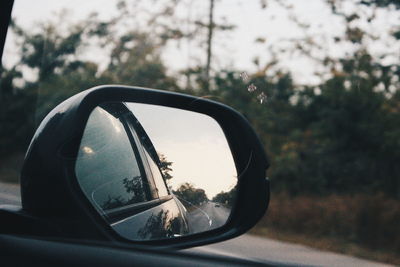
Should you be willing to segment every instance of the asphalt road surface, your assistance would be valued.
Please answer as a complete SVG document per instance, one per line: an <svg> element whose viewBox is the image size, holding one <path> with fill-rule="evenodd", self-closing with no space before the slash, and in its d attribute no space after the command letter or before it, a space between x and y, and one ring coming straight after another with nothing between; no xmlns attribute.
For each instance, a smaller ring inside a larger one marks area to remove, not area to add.
<svg viewBox="0 0 400 267"><path fill-rule="evenodd" d="M365 260L354 257L313 249L302 245L298 245L245 234L239 237L226 241L218 243L185 250L192 253L205 253L250 259L254 259L260 262L278 264L285 264L293 266L358 266L362 267L389 266L381 263ZM20 199L19 186L2 183L0 181L0 204L20 205ZM228 210L221 206L216 208L214 203L208 203L201 207L204 212L209 212L212 225L217 227L226 220L226 213ZM198 219L206 217L198 213Z"/></svg>
<svg viewBox="0 0 400 267"><path fill-rule="evenodd" d="M230 213L230 210L224 207L213 202L207 202L202 205L195 208L192 211L188 212L188 223L190 227L191 232L195 233L202 232L220 227L220 226L224 225L228 218Z"/></svg>
<svg viewBox="0 0 400 267"><path fill-rule="evenodd" d="M0 205L6 204L11 205L21 205L20 189L19 185L9 184L0 182Z"/></svg>
<svg viewBox="0 0 400 267"><path fill-rule="evenodd" d="M189 249L187 251L198 253L205 253L229 256L245 259L253 259L263 263L267 263L275 265L300 266L353 266L366 267L391 266L382 263L365 260L350 256L334 253L322 251L304 246L250 235L246 234L239 237L226 241L205 246Z"/></svg>

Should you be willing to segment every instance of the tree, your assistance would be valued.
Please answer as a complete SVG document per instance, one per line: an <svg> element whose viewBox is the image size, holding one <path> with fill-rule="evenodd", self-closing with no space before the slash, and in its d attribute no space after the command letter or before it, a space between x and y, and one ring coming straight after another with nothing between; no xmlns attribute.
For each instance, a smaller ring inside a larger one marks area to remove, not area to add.
<svg viewBox="0 0 400 267"><path fill-rule="evenodd" d="M212 201L226 205L226 206L231 208L234 206L236 199L237 190L237 186L236 186L227 192L222 191L215 196L213 197Z"/></svg>
<svg viewBox="0 0 400 267"><path fill-rule="evenodd" d="M162 173L165 180L168 181L174 177L169 173L174 170L171 167L173 163L174 162L169 162L164 154L160 153L158 153L159 158L160 162L160 168Z"/></svg>
<svg viewBox="0 0 400 267"><path fill-rule="evenodd" d="M193 184L187 183L183 183L185 184L181 184L179 188L175 191L172 192L180 199L183 200L183 203L186 207L195 205L199 205L203 202L208 200L207 196L204 189L196 188Z"/></svg>

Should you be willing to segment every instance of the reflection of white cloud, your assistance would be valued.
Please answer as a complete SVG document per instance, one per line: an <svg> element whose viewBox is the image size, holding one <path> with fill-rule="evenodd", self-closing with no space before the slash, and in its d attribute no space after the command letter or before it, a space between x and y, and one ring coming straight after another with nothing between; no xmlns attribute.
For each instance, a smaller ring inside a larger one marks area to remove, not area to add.
<svg viewBox="0 0 400 267"><path fill-rule="evenodd" d="M227 142L224 134L218 123L210 117L203 114L171 108L144 104L132 104L131 102L128 106L141 123L152 141L157 151L165 155L168 161L173 162L171 175L174 176L169 183L175 189L181 184L187 182L191 183L205 190L208 197L211 198L216 194L222 191L229 191L236 183L236 170L229 146Z"/></svg>
<svg viewBox="0 0 400 267"><path fill-rule="evenodd" d="M114 128L115 129L116 133L121 133L121 129L119 124L111 114L107 113L105 113L106 116L110 121Z"/></svg>
<svg viewBox="0 0 400 267"><path fill-rule="evenodd" d="M93 154L94 153L93 149L87 146L84 146L82 149L85 154Z"/></svg>

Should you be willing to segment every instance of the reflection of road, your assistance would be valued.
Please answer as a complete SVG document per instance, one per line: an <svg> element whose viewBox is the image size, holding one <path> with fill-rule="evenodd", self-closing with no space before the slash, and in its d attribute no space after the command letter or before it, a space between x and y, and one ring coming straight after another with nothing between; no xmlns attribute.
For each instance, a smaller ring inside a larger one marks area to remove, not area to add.
<svg viewBox="0 0 400 267"><path fill-rule="evenodd" d="M216 207L216 203L212 202L207 202L195 208L188 212L188 222L191 232L194 233L201 232L217 228L225 224L230 214L230 210L226 208L221 205Z"/></svg>

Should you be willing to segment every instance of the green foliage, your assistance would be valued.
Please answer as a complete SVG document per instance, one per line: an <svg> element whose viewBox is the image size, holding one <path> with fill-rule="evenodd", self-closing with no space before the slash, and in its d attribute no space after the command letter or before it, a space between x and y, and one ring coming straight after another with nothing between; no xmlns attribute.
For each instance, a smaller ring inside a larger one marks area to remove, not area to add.
<svg viewBox="0 0 400 267"><path fill-rule="evenodd" d="M236 186L227 192L222 191L215 196L213 197L212 201L214 202L221 203L227 206L228 207L233 207L235 203L236 199L237 190L237 186Z"/></svg>
<svg viewBox="0 0 400 267"><path fill-rule="evenodd" d="M321 93L317 95L307 90L299 94L300 101L295 105L291 116L297 123L293 123L286 135L287 139L276 156L272 175L275 185L275 189L287 190L293 194L305 193L318 194L323 194L331 192L340 193L369 192L384 192L394 197L399 197L400 191L399 170L396 166L395 162L397 155L393 152L399 150L399 143L385 137L390 136L399 138L398 131L399 113L395 110L390 110L388 106L398 106L398 95L389 95L384 91L377 91L377 85L386 83L387 67L375 63L364 52L349 60L341 60L346 71L346 76L335 76L319 86ZM378 79L373 75L378 71L382 73ZM388 151L388 143L389 139L391 149L392 153Z"/></svg>
<svg viewBox="0 0 400 267"><path fill-rule="evenodd" d="M32 92L31 88L26 88L26 90L22 90L14 85L13 81L16 79L21 78L21 73L15 68L8 70L1 68L0 97L0 122L1 126L0 131L0 158L5 155L9 155L16 151L23 149L26 147L30 140L29 139L33 132L34 122L30 117L30 113L33 109L33 101L35 100L35 96Z"/></svg>
<svg viewBox="0 0 400 267"><path fill-rule="evenodd" d="M164 154L159 153L158 155L159 157L160 162L160 166L159 166L161 171L163 175L163 178L167 181L174 177L169 173L172 171L172 166L173 162L169 162Z"/></svg>

